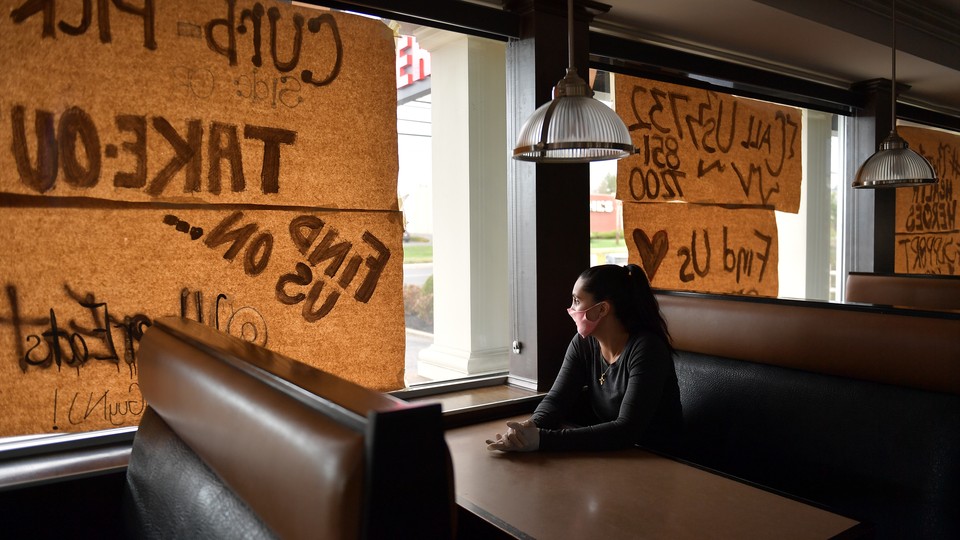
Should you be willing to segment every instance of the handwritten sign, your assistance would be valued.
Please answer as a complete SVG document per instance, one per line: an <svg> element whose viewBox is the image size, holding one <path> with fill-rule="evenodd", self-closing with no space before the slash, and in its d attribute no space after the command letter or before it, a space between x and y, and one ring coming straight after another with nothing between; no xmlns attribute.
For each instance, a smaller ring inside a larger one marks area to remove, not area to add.
<svg viewBox="0 0 960 540"><path fill-rule="evenodd" d="M135 201L190 201L304 205L327 208L396 209L396 127L395 50L391 30L378 21L334 12L296 8L286 2L237 0L145 0L135 3L31 1L7 1L0 24L4 76L0 84L0 129L5 138L5 151L0 153L0 191L31 195L76 196Z"/></svg>
<svg viewBox="0 0 960 540"><path fill-rule="evenodd" d="M960 198L960 135L930 129L902 126L897 130L913 149L922 155L932 164L940 180L936 185L897 190L896 215L896 236L895 269L896 273L960 275L960 229L957 218L958 202Z"/></svg>
<svg viewBox="0 0 960 540"><path fill-rule="evenodd" d="M801 153L801 111L795 108L771 104L721 93L621 75L617 75L615 95L617 112L627 125L638 152L618 162L617 197L625 202L659 202L678 201L771 207L784 212L796 213L799 209L802 172Z"/></svg>
<svg viewBox="0 0 960 540"><path fill-rule="evenodd" d="M653 287L703 292L774 296L778 295L778 249L776 221L772 209L730 209L721 207L691 204L646 204L624 203L624 234L627 239L629 261L643 267Z"/></svg>
<svg viewBox="0 0 960 540"><path fill-rule="evenodd" d="M4 289L0 304L0 374L3 378L4 417L0 429L3 434L98 428L137 422L139 413L103 415L119 402L138 401L136 362L140 337L155 318L168 315L184 316L304 361L345 378L384 390L402 385L402 363L404 343L402 313L393 305L402 286L401 228L397 214L203 209L158 210L81 208L56 209L21 208L2 250L17 257L4 257ZM80 402L84 420L77 419Z"/></svg>
<svg viewBox="0 0 960 540"><path fill-rule="evenodd" d="M3 79L0 100L0 284L0 436L59 431L79 431L138 424L144 405L137 383L138 340L156 317L185 316L380 391L403 387L402 228L396 195L395 51L392 33L380 21L280 2L235 0L111 2L18 1L7 3L0 20Z"/></svg>

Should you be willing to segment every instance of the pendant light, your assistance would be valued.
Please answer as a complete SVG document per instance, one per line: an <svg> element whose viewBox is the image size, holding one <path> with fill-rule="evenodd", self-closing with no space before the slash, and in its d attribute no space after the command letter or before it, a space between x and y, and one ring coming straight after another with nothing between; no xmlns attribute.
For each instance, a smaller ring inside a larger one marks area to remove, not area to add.
<svg viewBox="0 0 960 540"><path fill-rule="evenodd" d="M573 59L573 0L568 0L568 67L565 75L554 88L552 100L538 108L526 121L520 131L513 155L514 159L544 163L579 163L624 158L635 151L628 131L623 122L611 108L593 98L594 91L577 73Z"/></svg>
<svg viewBox="0 0 960 540"><path fill-rule="evenodd" d="M910 148L907 142L898 135L896 127L896 0L892 0L893 37L892 48L891 110L891 133L880 143L880 149L865 161L858 170L853 184L853 188L886 188L911 187L937 183L936 172L928 161Z"/></svg>

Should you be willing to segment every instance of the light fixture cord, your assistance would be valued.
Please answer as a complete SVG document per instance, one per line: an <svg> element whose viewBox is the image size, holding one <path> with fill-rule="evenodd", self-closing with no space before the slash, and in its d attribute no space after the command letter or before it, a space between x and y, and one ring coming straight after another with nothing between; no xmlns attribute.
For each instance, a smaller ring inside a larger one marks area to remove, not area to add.
<svg viewBox="0 0 960 540"><path fill-rule="evenodd" d="M574 42L573 33L574 26L573 21L573 0L568 0L568 69L574 69L574 59L573 46Z"/></svg>
<svg viewBox="0 0 960 540"><path fill-rule="evenodd" d="M891 17L892 21L892 69L891 92L891 118L892 124L891 129L891 133L896 132L896 101L897 97L896 92L896 53L897 49L896 40L896 0L892 0L892 13Z"/></svg>

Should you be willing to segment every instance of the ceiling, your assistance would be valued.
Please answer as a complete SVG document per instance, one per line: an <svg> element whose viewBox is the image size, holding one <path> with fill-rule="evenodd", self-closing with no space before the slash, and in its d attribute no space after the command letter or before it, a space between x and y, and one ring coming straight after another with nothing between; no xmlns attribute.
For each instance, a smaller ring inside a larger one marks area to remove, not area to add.
<svg viewBox="0 0 960 540"><path fill-rule="evenodd" d="M877 78L890 79L892 30L890 0L601 0L612 7L608 12L597 16L591 26L594 30L774 71L846 89L853 83ZM960 117L960 0L898 0L897 5L897 81L911 86L899 96L901 101Z"/></svg>

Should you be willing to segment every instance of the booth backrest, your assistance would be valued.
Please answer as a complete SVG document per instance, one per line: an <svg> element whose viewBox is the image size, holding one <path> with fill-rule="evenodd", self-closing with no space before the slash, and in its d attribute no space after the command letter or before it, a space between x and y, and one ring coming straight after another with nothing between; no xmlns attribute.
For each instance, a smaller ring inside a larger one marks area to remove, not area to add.
<svg viewBox="0 0 960 540"><path fill-rule="evenodd" d="M891 384L960 395L960 314L936 313L809 301L661 292L657 296L676 348L681 350L881 383Z"/></svg>
<svg viewBox="0 0 960 540"><path fill-rule="evenodd" d="M453 535L454 497L449 455L443 436L440 408L436 405L415 406L364 388L191 321L171 318L157 320L141 340L138 363L140 387L149 406L135 440L128 471L127 513L132 535L139 537L280 538L445 538Z"/></svg>
<svg viewBox="0 0 960 540"><path fill-rule="evenodd" d="M943 317L912 315L903 310L880 311L866 307L659 292L658 299L679 353L675 358L687 437L680 456L705 466L804 499L873 525L879 538L960 538L960 424L960 317L946 313Z"/></svg>
<svg viewBox="0 0 960 540"><path fill-rule="evenodd" d="M850 272L847 279L845 296L847 301L854 302L938 310L960 310L960 276L919 275L907 274L879 274Z"/></svg>

